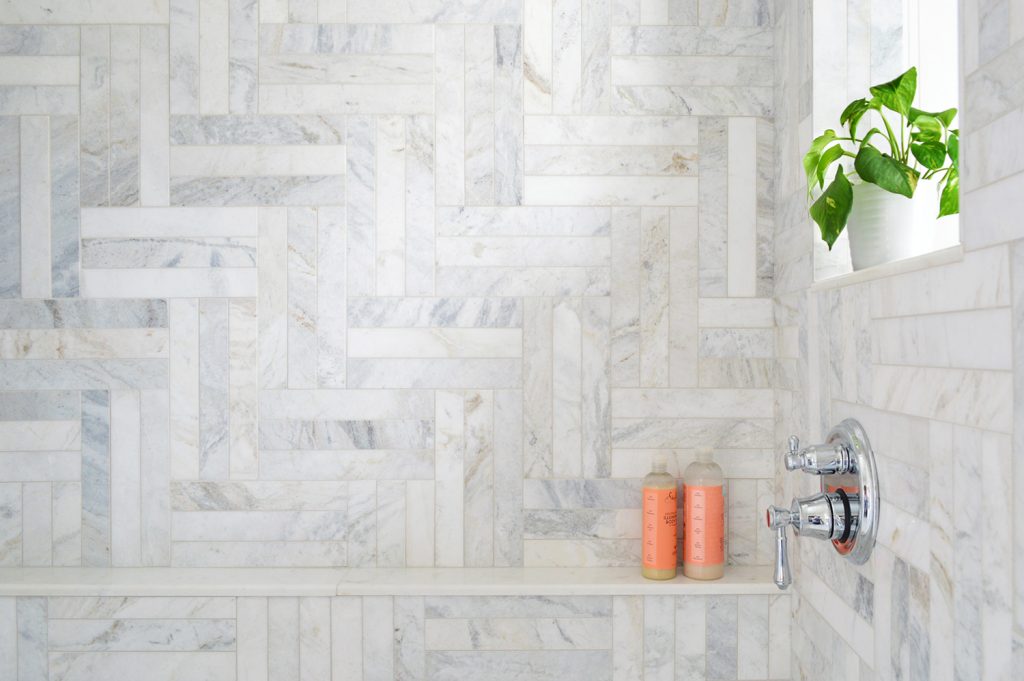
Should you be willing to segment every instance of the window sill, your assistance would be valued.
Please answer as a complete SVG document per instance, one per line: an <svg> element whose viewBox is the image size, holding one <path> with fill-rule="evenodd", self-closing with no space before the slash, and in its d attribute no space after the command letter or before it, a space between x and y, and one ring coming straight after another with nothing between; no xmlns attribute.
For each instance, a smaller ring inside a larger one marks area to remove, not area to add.
<svg viewBox="0 0 1024 681"><path fill-rule="evenodd" d="M827 290L862 283L955 262L962 260L964 252L961 243L953 246L904 259L881 264L876 266L824 279L814 282L810 288L811 291Z"/></svg>

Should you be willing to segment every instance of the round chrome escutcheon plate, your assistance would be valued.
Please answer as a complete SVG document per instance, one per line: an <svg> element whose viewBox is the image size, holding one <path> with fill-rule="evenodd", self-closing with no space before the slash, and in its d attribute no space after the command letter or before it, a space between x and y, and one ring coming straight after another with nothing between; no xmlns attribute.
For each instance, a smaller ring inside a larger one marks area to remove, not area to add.
<svg viewBox="0 0 1024 681"><path fill-rule="evenodd" d="M877 470L873 450L861 424L853 419L846 419L829 432L827 444L841 444L851 456L851 471L846 474L821 475L821 488L823 492L833 492L841 488L854 501L858 502L860 513L846 542L833 541L836 550L855 564L864 564L869 559L877 537L880 499L879 495Z"/></svg>

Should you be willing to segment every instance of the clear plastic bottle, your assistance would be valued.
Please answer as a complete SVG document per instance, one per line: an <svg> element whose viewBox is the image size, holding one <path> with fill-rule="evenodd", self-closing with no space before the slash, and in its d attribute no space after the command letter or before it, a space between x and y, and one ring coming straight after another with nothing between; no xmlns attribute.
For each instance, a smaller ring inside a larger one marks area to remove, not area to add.
<svg viewBox="0 0 1024 681"><path fill-rule="evenodd" d="M645 578L659 580L673 579L676 575L678 557L677 534L678 484L675 478L667 472L667 465L664 458L658 458L653 463L651 472L644 478L643 487L642 520L643 524L642 539L642 573Z"/></svg>
<svg viewBox="0 0 1024 681"><path fill-rule="evenodd" d="M724 480L722 469L713 460L713 451L709 448L698 448L696 460L685 469L683 480L684 497L683 510L683 574L690 578L708 580L721 578L724 571L724 501L723 488Z"/></svg>

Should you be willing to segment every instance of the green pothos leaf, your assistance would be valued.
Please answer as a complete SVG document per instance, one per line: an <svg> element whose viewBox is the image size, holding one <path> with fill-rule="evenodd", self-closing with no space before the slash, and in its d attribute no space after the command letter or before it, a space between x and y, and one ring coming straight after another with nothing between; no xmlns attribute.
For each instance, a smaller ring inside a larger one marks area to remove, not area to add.
<svg viewBox="0 0 1024 681"><path fill-rule="evenodd" d="M913 100L916 93L917 73L915 66L911 68L890 82L870 87L870 92L884 106L904 116L909 116Z"/></svg>
<svg viewBox="0 0 1024 681"><path fill-rule="evenodd" d="M882 154L875 148L868 146L863 146L858 153L855 162L855 169L862 180L872 183L890 192L911 198L916 188L920 175L917 171L898 160Z"/></svg>
<svg viewBox="0 0 1024 681"><path fill-rule="evenodd" d="M842 166L837 166L834 179L810 208L811 217L819 227L822 238L831 250L836 240L846 226L853 202L853 191L852 186L844 174Z"/></svg>
<svg viewBox="0 0 1024 681"><path fill-rule="evenodd" d="M959 173L953 168L947 176L940 195L939 208L939 212L938 217L955 214L959 212Z"/></svg>
<svg viewBox="0 0 1024 681"><path fill-rule="evenodd" d="M942 168L945 163L946 155L946 146L939 141L914 142L911 146L911 150L915 158L927 169L932 170Z"/></svg>

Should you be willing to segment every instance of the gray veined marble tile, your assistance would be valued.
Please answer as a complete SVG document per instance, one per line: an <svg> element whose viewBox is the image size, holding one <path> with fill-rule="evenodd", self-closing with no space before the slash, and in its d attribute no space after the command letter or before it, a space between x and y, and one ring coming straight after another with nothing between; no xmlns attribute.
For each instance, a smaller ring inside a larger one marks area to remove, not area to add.
<svg viewBox="0 0 1024 681"><path fill-rule="evenodd" d="M287 480L377 480L431 479L434 474L434 450L395 450L377 449L373 450L335 450L331 451L315 450L266 450L260 454L261 474L268 479ZM352 488L353 499L357 496L357 489Z"/></svg>
<svg viewBox="0 0 1024 681"><path fill-rule="evenodd" d="M242 238L114 238L82 239L81 266L88 268L207 267L256 267L256 239Z"/></svg>
<svg viewBox="0 0 1024 681"><path fill-rule="evenodd" d="M167 361L160 359L113 359L109 360L34 360L30 362L14 360L0 360L0 390L44 389L49 390L100 390L124 388L164 388L167 384Z"/></svg>
<svg viewBox="0 0 1024 681"><path fill-rule="evenodd" d="M523 302L515 298L489 298L467 297L435 298L407 297L349 298L347 307L348 326L352 328L407 328L411 327L470 328L515 328L523 325Z"/></svg>
<svg viewBox="0 0 1024 681"><path fill-rule="evenodd" d="M77 26L15 25L0 26L0 54L11 55L55 55L78 56L80 49L80 34Z"/></svg>
<svg viewBox="0 0 1024 681"><path fill-rule="evenodd" d="M607 236L611 233L612 209L603 207L462 207L439 207L437 213L438 235L443 236Z"/></svg>
<svg viewBox="0 0 1024 681"><path fill-rule="evenodd" d="M257 98L258 30L258 4L256 0L232 0L229 5L229 30L230 40L228 52L229 107L232 114L256 114Z"/></svg>
<svg viewBox="0 0 1024 681"><path fill-rule="evenodd" d="M677 639L675 629L675 599L670 596L645 596L643 609L644 613L644 681L674 681L674 653Z"/></svg>
<svg viewBox="0 0 1024 681"><path fill-rule="evenodd" d="M171 204L177 206L294 206L317 205L343 205L345 198L345 184L343 176L315 175L311 176L206 177L174 177L171 181Z"/></svg>
<svg viewBox="0 0 1024 681"><path fill-rule="evenodd" d="M22 567L22 542L23 536L22 505L22 484L17 482L0 483L0 565L7 567Z"/></svg>
<svg viewBox="0 0 1024 681"><path fill-rule="evenodd" d="M47 602L46 598L28 597L20 597L16 599L17 615L17 623L18 679L44 679L48 677L47 640Z"/></svg>
<svg viewBox="0 0 1024 681"><path fill-rule="evenodd" d="M718 56L772 56L774 44L772 28L768 27L627 26L626 26L614 26L611 31L611 50L613 54L658 55L679 55L698 54Z"/></svg>
<svg viewBox="0 0 1024 681"><path fill-rule="evenodd" d="M639 480L537 480L527 479L524 483L524 507L528 509L599 508L609 509L638 507L639 501Z"/></svg>
<svg viewBox="0 0 1024 681"><path fill-rule="evenodd" d="M262 54L429 54L433 52L435 27L429 24L381 23L361 23L279 24L263 23L260 27L260 48Z"/></svg>
<svg viewBox="0 0 1024 681"><path fill-rule="evenodd" d="M424 597L397 597L394 601L395 678L410 681L423 681L425 677L425 638Z"/></svg>
<svg viewBox="0 0 1024 681"><path fill-rule="evenodd" d="M79 296L80 176L79 120L76 116L55 116L50 118L51 172L51 269L52 295L60 299Z"/></svg>
<svg viewBox="0 0 1024 681"><path fill-rule="evenodd" d="M48 629L48 643L50 651L111 651L122 652L139 651L229 651L235 649L235 619L192 619L188 620L130 619L115 619L77 620L50 619Z"/></svg>
<svg viewBox="0 0 1024 681"><path fill-rule="evenodd" d="M376 257L376 235L375 214L377 185L376 170L376 123L374 118L361 116L349 120L346 135L347 190L346 197L347 238L346 242L347 264L347 288L349 296L360 296L375 295Z"/></svg>
<svg viewBox="0 0 1024 681"><path fill-rule="evenodd" d="M550 681L579 676L598 681L611 679L611 651L526 651L446 652L432 651L427 653L426 666L426 678L439 681L461 679L482 674L487 678L496 681L516 679L530 681Z"/></svg>
<svg viewBox="0 0 1024 681"><path fill-rule="evenodd" d="M109 117L110 135L109 160L109 205L122 206L137 205L139 201L140 181L139 173L140 147L140 31L138 26L111 26L110 31L110 88Z"/></svg>
<svg viewBox="0 0 1024 681"><path fill-rule="evenodd" d="M715 596L707 598L707 674L709 679L724 680L738 678L737 663L737 596Z"/></svg>
<svg viewBox="0 0 1024 681"><path fill-rule="evenodd" d="M81 411L79 393L75 391L18 391L0 393L0 421L57 421L79 419Z"/></svg>
<svg viewBox="0 0 1024 681"><path fill-rule="evenodd" d="M347 563L347 544L343 541L204 541L198 542L176 541L172 547L172 567L345 567ZM233 670L235 657L231 655Z"/></svg>
<svg viewBox="0 0 1024 681"><path fill-rule="evenodd" d="M345 140L345 117L336 115L302 116L260 115L204 116L172 115L170 119L171 144L184 145L232 145L255 144L298 145L309 144L343 144Z"/></svg>
<svg viewBox="0 0 1024 681"><path fill-rule="evenodd" d="M12 298L20 296L21 274L20 269L21 232L20 217L20 122L18 117L12 116L0 117L0 189L0 298Z"/></svg>
<svg viewBox="0 0 1024 681"><path fill-rule="evenodd" d="M316 251L317 211L305 208L290 208L288 212L287 305L288 388L313 388L316 384L316 372L317 350L316 343L317 309L317 255Z"/></svg>
<svg viewBox="0 0 1024 681"><path fill-rule="evenodd" d="M774 113L773 88L758 86L661 86L638 85L634 86L613 86L612 110L617 113L627 115L716 116L753 116L770 118Z"/></svg>
<svg viewBox="0 0 1024 681"><path fill-rule="evenodd" d="M220 541L339 541L344 539L348 516L344 511L220 511L174 512L172 534L175 541L215 542Z"/></svg>
<svg viewBox="0 0 1024 681"><path fill-rule="evenodd" d="M612 441L614 447L631 448L672 448L702 446L710 446L718 448L763 448L772 446L772 427L770 419L723 418L719 419L646 419L612 418Z"/></svg>
<svg viewBox="0 0 1024 681"><path fill-rule="evenodd" d="M143 327L167 327L167 301L155 299L92 300L74 299L15 301L0 301L0 328L11 329L35 329L86 328L109 329Z"/></svg>
<svg viewBox="0 0 1024 681"><path fill-rule="evenodd" d="M523 536L528 539L610 539L639 538L641 525L639 509L565 508L567 509L528 509L523 514Z"/></svg>
<svg viewBox="0 0 1024 681"><path fill-rule="evenodd" d="M496 203L500 205L520 205L523 199L523 56L521 48L522 28L517 25L500 25L494 27L495 51L495 71L494 78L495 116L494 120L495 134L494 144L495 160L494 174Z"/></svg>
<svg viewBox="0 0 1024 681"><path fill-rule="evenodd" d="M228 368L229 360L228 335L228 301L221 299L202 299L199 305L199 475L208 479L222 479L228 477L230 468L229 457L229 402Z"/></svg>
<svg viewBox="0 0 1024 681"><path fill-rule="evenodd" d="M610 618L603 617L567 618L482 618L430 619L426 626L426 650L466 651L471 650L583 650L610 649L612 645L612 623Z"/></svg>
<svg viewBox="0 0 1024 681"><path fill-rule="evenodd" d="M188 481L173 481L170 486L171 508L176 511L276 511L327 510L344 510L348 508L349 486L343 482L310 481L305 482L249 481L242 482Z"/></svg>
<svg viewBox="0 0 1024 681"><path fill-rule="evenodd" d="M612 615L612 597L599 596L456 596L454 597L428 597L425 601L426 615L427 619L492 618L537 618L608 617Z"/></svg>
<svg viewBox="0 0 1024 681"><path fill-rule="evenodd" d="M82 392L82 563L87 566L109 566L111 558L110 471L110 415L109 392L94 390Z"/></svg>
<svg viewBox="0 0 1024 681"><path fill-rule="evenodd" d="M434 440L433 420L401 420L395 419L372 421L315 420L311 421L268 419L260 419L260 446L264 449L420 449L432 447Z"/></svg>

